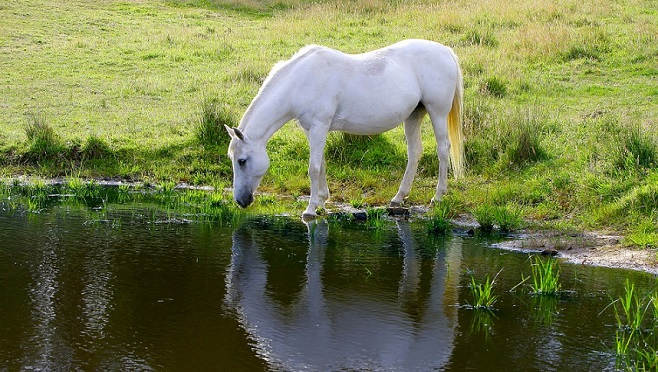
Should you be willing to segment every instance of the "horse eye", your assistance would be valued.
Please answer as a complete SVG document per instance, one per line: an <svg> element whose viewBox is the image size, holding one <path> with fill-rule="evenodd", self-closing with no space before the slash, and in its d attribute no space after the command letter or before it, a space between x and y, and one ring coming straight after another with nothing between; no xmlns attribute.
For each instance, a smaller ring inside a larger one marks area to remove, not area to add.
<svg viewBox="0 0 658 372"><path fill-rule="evenodd" d="M238 162L239 166L244 166L246 162L246 159L239 159Z"/></svg>

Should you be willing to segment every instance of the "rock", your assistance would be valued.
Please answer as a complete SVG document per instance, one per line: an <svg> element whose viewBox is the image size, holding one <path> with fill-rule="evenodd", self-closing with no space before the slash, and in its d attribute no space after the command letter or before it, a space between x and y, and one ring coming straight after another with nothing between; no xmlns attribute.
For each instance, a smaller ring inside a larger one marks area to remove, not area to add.
<svg viewBox="0 0 658 372"><path fill-rule="evenodd" d="M409 214L409 208L397 207L390 206L386 208L389 215L390 216L408 216Z"/></svg>
<svg viewBox="0 0 658 372"><path fill-rule="evenodd" d="M363 221L367 220L367 212L363 211L356 211L352 213L353 216L356 221Z"/></svg>
<svg viewBox="0 0 658 372"><path fill-rule="evenodd" d="M547 256L551 256L552 257L557 255L558 253L558 251L554 249L546 249L542 251L541 250L541 255Z"/></svg>
<svg viewBox="0 0 658 372"><path fill-rule="evenodd" d="M471 228L471 229L468 230L467 233L468 236L474 236L475 234L475 230Z"/></svg>

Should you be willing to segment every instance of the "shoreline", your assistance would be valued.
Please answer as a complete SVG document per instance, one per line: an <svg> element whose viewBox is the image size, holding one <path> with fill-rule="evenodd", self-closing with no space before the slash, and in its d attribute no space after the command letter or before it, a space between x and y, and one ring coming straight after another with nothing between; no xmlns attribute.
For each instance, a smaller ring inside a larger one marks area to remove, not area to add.
<svg viewBox="0 0 658 372"><path fill-rule="evenodd" d="M623 236L606 234L597 231L563 232L555 230L520 230L501 242L492 244L492 248L527 253L536 253L559 258L570 263L642 271L658 276L658 249L632 249L622 245ZM390 219L402 218L421 219L429 212L430 207L426 205L413 205L392 208L387 206L379 205L370 208L386 209ZM326 214L318 217L323 218L333 215L351 215L357 220L367 219L366 208L356 208L347 203L327 201ZM83 180L84 184L94 183L101 187L121 187L157 189L155 185L145 182L106 178L100 178L89 180ZM52 186L65 186L69 180L65 178L55 178L47 179L28 177L13 177L0 179L7 187L34 185L36 180ZM462 214L450 221L455 227L455 231L471 236L480 224L469 214ZM195 190L211 192L217 189L212 186L196 186L178 182L174 187L175 190ZM290 199L299 202L306 202L309 196L301 196L297 198L287 195L264 193L256 194L273 196L281 200ZM230 192L231 189L224 189L223 192Z"/></svg>
<svg viewBox="0 0 658 372"><path fill-rule="evenodd" d="M646 272L658 276L658 249L632 249L621 245L622 236L616 235L609 235L591 231L582 232L575 234L568 234L555 231L535 231L521 234L516 238L493 244L495 248L526 253L536 253L553 256L562 259L568 263L603 267L625 269Z"/></svg>

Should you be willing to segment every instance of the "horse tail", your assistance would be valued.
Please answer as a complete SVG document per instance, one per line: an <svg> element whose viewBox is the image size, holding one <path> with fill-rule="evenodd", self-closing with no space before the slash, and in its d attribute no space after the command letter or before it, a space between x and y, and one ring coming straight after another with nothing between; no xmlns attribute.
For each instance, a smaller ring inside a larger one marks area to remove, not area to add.
<svg viewBox="0 0 658 372"><path fill-rule="evenodd" d="M457 82L452 104L451 110L448 115L447 122L448 132L450 144L450 153L453 175L457 178L461 178L464 174L465 163L464 156L464 137L462 129L463 101L463 75L456 54L450 48L450 52L455 62L457 70Z"/></svg>

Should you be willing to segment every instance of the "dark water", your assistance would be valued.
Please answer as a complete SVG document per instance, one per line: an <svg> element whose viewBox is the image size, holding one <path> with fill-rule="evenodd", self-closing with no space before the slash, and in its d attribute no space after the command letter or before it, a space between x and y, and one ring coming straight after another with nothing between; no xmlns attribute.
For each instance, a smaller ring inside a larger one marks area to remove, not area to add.
<svg viewBox="0 0 658 372"><path fill-rule="evenodd" d="M431 240L420 226L399 222L380 232L319 222L308 225L285 219L254 220L234 229L197 224L182 225L153 223L136 209L114 210L101 219L92 211L56 207L42 215L0 212L0 369L79 369L260 370L264 369L307 370L363 369L374 370L592 370L613 369L614 316L611 311L598 313L623 290L623 280L629 276L641 289L653 288L655 277L635 272L562 264L562 283L574 293L558 299L539 299L522 291L507 293L530 268L527 255L497 250L479 239L455 237ZM502 269L495 291L501 296L494 316L461 306L471 301L467 269L481 278Z"/></svg>

